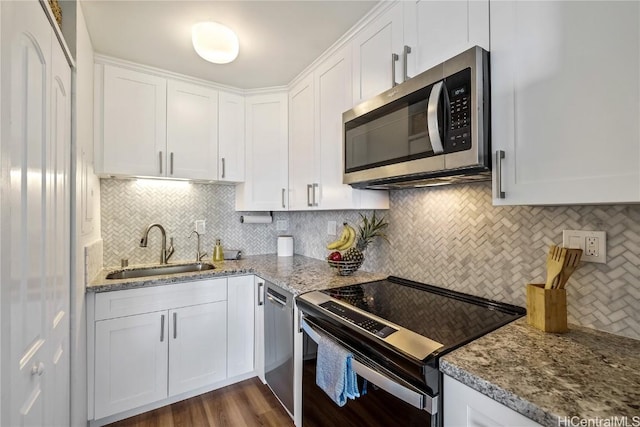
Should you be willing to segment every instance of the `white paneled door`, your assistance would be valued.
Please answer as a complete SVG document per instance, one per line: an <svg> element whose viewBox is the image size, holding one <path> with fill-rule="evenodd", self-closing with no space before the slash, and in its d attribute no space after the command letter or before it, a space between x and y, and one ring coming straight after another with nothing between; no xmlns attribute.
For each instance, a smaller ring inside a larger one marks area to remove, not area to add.
<svg viewBox="0 0 640 427"><path fill-rule="evenodd" d="M0 424L15 426L69 425L69 256L70 82L70 69L40 4L35 2L0 2L1 30L1 163L0 295L1 335L1 391Z"/></svg>

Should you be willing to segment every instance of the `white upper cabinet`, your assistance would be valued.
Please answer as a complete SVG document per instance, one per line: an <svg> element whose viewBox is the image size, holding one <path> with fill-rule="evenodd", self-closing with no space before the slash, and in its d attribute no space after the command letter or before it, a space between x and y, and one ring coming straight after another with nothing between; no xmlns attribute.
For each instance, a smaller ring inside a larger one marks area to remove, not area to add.
<svg viewBox="0 0 640 427"><path fill-rule="evenodd" d="M96 172L100 175L158 177L212 181L238 182L244 180L244 96L219 91L213 87L176 78L157 72L151 73L145 69L137 70L109 63L97 63L95 71L95 120Z"/></svg>
<svg viewBox="0 0 640 427"><path fill-rule="evenodd" d="M246 148L245 183L236 186L236 211L263 211L288 210L288 144L287 121L288 110L287 94L283 93L252 95L245 97L246 119Z"/></svg>
<svg viewBox="0 0 640 427"><path fill-rule="evenodd" d="M410 47L411 51L407 57L408 76L414 76L476 45L489 51L489 0L454 0L442 1L420 0L416 1L403 2L404 10L404 44Z"/></svg>
<svg viewBox="0 0 640 427"><path fill-rule="evenodd" d="M218 91L206 87L177 81L169 80L167 88L167 107L166 124L167 128L166 177L174 177L207 180L216 180L218 176L217 164L218 116Z"/></svg>
<svg viewBox="0 0 640 427"><path fill-rule="evenodd" d="M388 192L375 190L357 190L343 183L344 154L343 147L343 126L342 113L350 108L352 103L351 66L350 50L346 48L337 52L319 65L314 71L315 109L315 162L318 180L313 188L312 197L315 207L327 210L332 209L388 209L389 205Z"/></svg>
<svg viewBox="0 0 640 427"><path fill-rule="evenodd" d="M96 126L97 153L102 155L102 159L98 156L96 163L97 171L107 174L121 175L164 176L166 171L166 79L127 69L106 65L96 69L97 94L96 99L96 122L103 126ZM99 76L103 77L101 82Z"/></svg>
<svg viewBox="0 0 640 427"><path fill-rule="evenodd" d="M221 91L219 92L218 123L218 180L228 182L243 182L245 173L245 105L243 96Z"/></svg>
<svg viewBox="0 0 640 427"><path fill-rule="evenodd" d="M318 64L311 73L293 86L289 94L289 210L340 209L388 209L388 191L355 190L348 185L343 184L343 174L342 113L351 107L351 62L348 48L344 48Z"/></svg>
<svg viewBox="0 0 640 427"><path fill-rule="evenodd" d="M505 153L501 163L494 161L494 205L532 204L578 204L640 202L640 139L638 123L640 108L639 2L505 2L499 1L491 4L492 143L495 157L496 150Z"/></svg>
<svg viewBox="0 0 640 427"><path fill-rule="evenodd" d="M289 96L289 210L304 210L316 206L316 190L319 185L317 178L317 167L314 134L314 122L315 114L313 76L309 76L290 89Z"/></svg>
<svg viewBox="0 0 640 427"><path fill-rule="evenodd" d="M402 2L397 2L382 15L364 27L351 41L353 57L352 79L353 83L353 106L392 87L394 78L396 83L402 82L401 77L402 67L398 60L394 60L395 56L402 56L403 46L403 15Z"/></svg>

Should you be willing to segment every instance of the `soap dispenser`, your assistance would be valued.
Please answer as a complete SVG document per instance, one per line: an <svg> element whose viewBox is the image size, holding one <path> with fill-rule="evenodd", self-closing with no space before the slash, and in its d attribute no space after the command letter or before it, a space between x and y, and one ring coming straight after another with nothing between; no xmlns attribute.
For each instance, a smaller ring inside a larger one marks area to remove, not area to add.
<svg viewBox="0 0 640 427"><path fill-rule="evenodd" d="M213 262L220 262L224 260L224 256L223 249L221 245L220 239L216 239L216 242L213 251Z"/></svg>

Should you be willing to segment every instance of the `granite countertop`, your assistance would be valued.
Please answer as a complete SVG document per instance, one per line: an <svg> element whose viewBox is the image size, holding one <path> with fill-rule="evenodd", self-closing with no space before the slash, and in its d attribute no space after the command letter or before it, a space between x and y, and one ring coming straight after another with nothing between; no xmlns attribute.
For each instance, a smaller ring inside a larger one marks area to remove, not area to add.
<svg viewBox="0 0 640 427"><path fill-rule="evenodd" d="M440 361L440 371L531 419L545 426L573 425L570 420L574 417L581 419L608 419L612 417L626 417L630 424L640 416L640 341L573 325L567 334L544 333L527 324L526 319L522 318L491 333L443 357Z"/></svg>
<svg viewBox="0 0 640 427"><path fill-rule="evenodd" d="M109 280L105 278L108 273L123 269L116 267L103 269L92 282L87 285L86 292L103 292L153 286L157 286L216 277L246 274L254 274L297 295L309 291L326 289L368 282L387 278L384 275L362 271L356 271L352 276L341 276L324 261L297 255L290 257L279 257L273 255L265 255L247 256L240 260L226 261L219 263L214 263L215 269L206 271L155 276L140 278ZM181 262L177 261L170 264L190 263L188 261ZM146 266L131 266L127 268L142 267Z"/></svg>

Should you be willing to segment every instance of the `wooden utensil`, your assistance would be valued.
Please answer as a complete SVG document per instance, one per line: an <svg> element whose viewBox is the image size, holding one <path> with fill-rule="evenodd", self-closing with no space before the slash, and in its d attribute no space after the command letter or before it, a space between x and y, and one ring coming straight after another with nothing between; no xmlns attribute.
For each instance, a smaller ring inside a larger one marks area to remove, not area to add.
<svg viewBox="0 0 640 427"><path fill-rule="evenodd" d="M568 248L567 251L565 261L559 279L556 283L555 288L564 289L567 282L569 278L578 266L583 252L582 249Z"/></svg>
<svg viewBox="0 0 640 427"><path fill-rule="evenodd" d="M566 256L567 250L566 248L559 247L555 245L550 245L549 252L547 258L547 279L545 285L545 289L552 289L554 286L554 284L558 279L564 265Z"/></svg>

